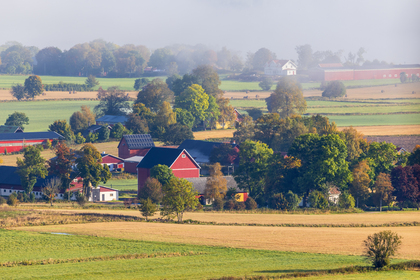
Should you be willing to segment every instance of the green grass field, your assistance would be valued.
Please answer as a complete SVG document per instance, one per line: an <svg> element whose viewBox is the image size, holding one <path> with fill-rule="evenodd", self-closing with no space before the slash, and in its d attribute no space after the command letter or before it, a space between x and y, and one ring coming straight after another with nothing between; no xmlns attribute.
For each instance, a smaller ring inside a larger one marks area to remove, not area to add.
<svg viewBox="0 0 420 280"><path fill-rule="evenodd" d="M1 249L0 263L28 261L80 259L79 263L63 263L51 265L43 265L37 264L28 266L0 267L1 279L24 279L28 278L57 279L191 279L203 279L227 276L262 275L276 275L298 271L301 272L322 269L329 269L357 265L368 265L362 257L337 255L315 254L227 248L140 241L87 236L63 235L0 230L0 239ZM113 256L124 254L165 254L176 253L182 256L157 257L153 256L148 258L119 260L118 259L89 261L84 258L94 257ZM185 257L181 254L190 254Z"/></svg>
<svg viewBox="0 0 420 280"><path fill-rule="evenodd" d="M109 180L105 185L112 188L120 190L137 190L138 186L137 183L137 179L128 179L122 180L118 179L116 180Z"/></svg>
<svg viewBox="0 0 420 280"><path fill-rule="evenodd" d="M84 105L89 106L93 111L93 107L99 103L99 101L65 101L40 101L8 102L0 102L0 124L4 124L9 115L16 111L19 112L23 112L29 117L29 125L25 125L25 132L42 131L48 130L48 126L56 120L63 119L69 121L70 116L76 111L79 111L81 106Z"/></svg>
<svg viewBox="0 0 420 280"><path fill-rule="evenodd" d="M392 113L415 112L420 112L420 104L413 105L399 106L389 106L391 105L385 106L376 105L366 106L366 105L358 107L356 106L348 106L344 105L337 105L334 107L323 107L321 108L317 107L307 108L306 113L317 113L321 114L325 113L332 114L341 114L358 113L367 114Z"/></svg>
<svg viewBox="0 0 420 280"><path fill-rule="evenodd" d="M329 120L335 122L339 126L362 126L397 125L415 125L420 124L420 114L393 114L389 115L356 115L344 116L328 115Z"/></svg>

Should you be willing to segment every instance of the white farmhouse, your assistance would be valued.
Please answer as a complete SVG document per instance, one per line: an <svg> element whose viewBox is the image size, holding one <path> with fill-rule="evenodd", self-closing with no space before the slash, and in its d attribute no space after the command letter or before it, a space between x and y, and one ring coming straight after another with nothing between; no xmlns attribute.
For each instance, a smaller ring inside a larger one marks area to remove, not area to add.
<svg viewBox="0 0 420 280"><path fill-rule="evenodd" d="M296 71L297 67L295 63L290 60L272 60L268 62L267 62L264 68L264 73L265 75L276 76L283 76L296 75Z"/></svg>

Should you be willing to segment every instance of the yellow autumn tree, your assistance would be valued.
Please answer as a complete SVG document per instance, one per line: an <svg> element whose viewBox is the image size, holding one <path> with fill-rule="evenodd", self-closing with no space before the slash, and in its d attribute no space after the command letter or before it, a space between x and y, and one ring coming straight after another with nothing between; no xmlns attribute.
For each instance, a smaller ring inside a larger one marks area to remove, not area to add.
<svg viewBox="0 0 420 280"><path fill-rule="evenodd" d="M223 173L221 171L221 167L220 163L216 163L210 166L210 168L209 173L210 171L210 176L208 177L206 182L204 194L207 199L211 199L212 200L218 198L222 198L226 195L227 189L227 180L223 177Z"/></svg>
<svg viewBox="0 0 420 280"><path fill-rule="evenodd" d="M363 201L368 198L370 191L369 186L371 182L371 180L369 176L370 168L366 160L359 162L354 168L352 174L353 172L353 180L350 186L350 192L356 199L356 206L358 209L359 205L359 200Z"/></svg>

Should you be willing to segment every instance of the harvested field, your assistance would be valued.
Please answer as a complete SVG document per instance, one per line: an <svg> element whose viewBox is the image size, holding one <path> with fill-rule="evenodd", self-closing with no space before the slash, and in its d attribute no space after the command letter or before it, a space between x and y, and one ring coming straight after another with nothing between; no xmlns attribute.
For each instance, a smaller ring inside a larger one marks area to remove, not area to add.
<svg viewBox="0 0 420 280"><path fill-rule="evenodd" d="M374 135L416 135L420 134L420 125L412 125L392 126L388 126L384 125L382 126L362 126L354 127L358 131L365 135L373 136ZM338 127L340 131L346 128L347 127Z"/></svg>
<svg viewBox="0 0 420 280"><path fill-rule="evenodd" d="M360 213L338 214L270 214L248 213L213 212L186 212L183 219L188 219L205 222L225 223L252 224L270 225L271 224L296 224L317 225L321 224L344 225L358 224L373 225L377 225L395 223L401 223L420 222L420 211L401 211L396 212L370 212ZM141 217L141 213L136 210L108 210L62 209L51 209L51 211L55 211L77 213L96 213L118 215L136 216ZM159 215L153 216L158 217Z"/></svg>
<svg viewBox="0 0 420 280"><path fill-rule="evenodd" d="M45 91L44 94L36 97L35 100L47 100L70 99L97 99L97 91L81 92L77 92L74 94L70 94L66 91ZM11 95L9 90L0 90L0 100L17 100ZM128 91L130 92L127 92L131 98L136 98L138 92L132 91Z"/></svg>
<svg viewBox="0 0 420 280"><path fill-rule="evenodd" d="M74 234L91 235L102 237L110 237L149 241L169 242L187 244L208 245L240 248L303 252L330 254L357 255L363 254L363 241L369 235L382 230L392 230L403 237L402 246L396 257L407 259L420 259L420 239L418 238L419 228L415 227L364 228L305 228L242 226L241 227L231 226L187 225L156 223L113 222L109 223L80 224L68 225L40 226L16 228L22 230L44 232L57 232Z"/></svg>
<svg viewBox="0 0 420 280"><path fill-rule="evenodd" d="M392 143L396 146L398 147L402 147L408 151L408 152L412 152L414 149L416 145L420 145L420 136L393 136L395 137L389 136L378 136L376 137L367 137L365 138L369 141L383 142ZM418 128L416 133L414 134L420 134L420 128Z"/></svg>
<svg viewBox="0 0 420 280"><path fill-rule="evenodd" d="M194 134L195 141L196 140L203 140L213 138L231 138L233 137L233 133L237 130L233 129L229 129L225 130L217 130L201 131L192 133Z"/></svg>

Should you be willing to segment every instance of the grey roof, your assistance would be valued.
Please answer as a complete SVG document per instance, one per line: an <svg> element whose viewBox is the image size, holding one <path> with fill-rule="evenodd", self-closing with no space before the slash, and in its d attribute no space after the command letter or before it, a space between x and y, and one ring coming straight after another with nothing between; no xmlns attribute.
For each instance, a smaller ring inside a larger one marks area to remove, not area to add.
<svg viewBox="0 0 420 280"><path fill-rule="evenodd" d="M186 180L192 183L194 188L196 189L199 194L204 194L205 187L207 180L208 177L199 177L197 178L186 178ZM227 181L227 189L232 188L236 189L239 192L243 191L239 189L235 180L233 176L223 176Z"/></svg>
<svg viewBox="0 0 420 280"><path fill-rule="evenodd" d="M208 163L210 155L213 149L214 148L219 146L224 143L220 142L213 142L198 140L192 140L188 139L188 140L183 141L181 145L177 148L187 150L190 155L199 163ZM234 146L235 148L236 144L231 144L233 148Z"/></svg>
<svg viewBox="0 0 420 280"><path fill-rule="evenodd" d="M172 165L184 150L182 149L171 148L157 147L152 147L147 153L137 166L137 168L143 168L150 169L159 164L164 165L171 167ZM194 160L190 155L193 162L200 168L200 167Z"/></svg>
<svg viewBox="0 0 420 280"><path fill-rule="evenodd" d="M114 124L119 123L125 124L128 119L128 117L127 116L111 115L105 115L95 120L98 122L106 123L110 124Z"/></svg>
<svg viewBox="0 0 420 280"><path fill-rule="evenodd" d="M155 147L155 145L152 138L150 134L134 134L130 135L122 135L125 140L127 144L129 149L139 149ZM121 140L118 146L118 148L121 143Z"/></svg>
<svg viewBox="0 0 420 280"><path fill-rule="evenodd" d="M0 133L0 141L11 140L32 140L53 139L61 139L65 138L61 135L53 131L50 131L46 132L32 132L12 133Z"/></svg>
<svg viewBox="0 0 420 280"><path fill-rule="evenodd" d="M12 126L0 125L0 133L12 133L23 132L21 128L18 126Z"/></svg>
<svg viewBox="0 0 420 280"><path fill-rule="evenodd" d="M144 157L142 156L132 156L134 157L130 157L122 160L124 160L124 162L137 162L137 163L141 162Z"/></svg>

